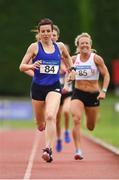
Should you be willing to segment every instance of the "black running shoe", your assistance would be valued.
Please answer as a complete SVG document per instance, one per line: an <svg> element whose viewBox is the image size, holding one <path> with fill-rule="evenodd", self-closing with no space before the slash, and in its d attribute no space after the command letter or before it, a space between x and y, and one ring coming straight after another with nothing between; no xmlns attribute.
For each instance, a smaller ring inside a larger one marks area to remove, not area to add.
<svg viewBox="0 0 119 180"><path fill-rule="evenodd" d="M43 148L43 153L42 158L47 162L52 162L53 160L52 156L52 152L51 148L45 148L44 150Z"/></svg>

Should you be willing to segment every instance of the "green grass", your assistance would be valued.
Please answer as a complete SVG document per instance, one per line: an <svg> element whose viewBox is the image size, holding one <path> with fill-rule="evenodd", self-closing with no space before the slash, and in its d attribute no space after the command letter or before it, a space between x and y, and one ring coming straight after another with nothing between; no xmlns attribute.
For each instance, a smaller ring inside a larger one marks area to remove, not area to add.
<svg viewBox="0 0 119 180"><path fill-rule="evenodd" d="M25 121L21 120L4 120L6 121L0 120L0 127L3 128L15 129L18 128L18 129L23 128L21 129L25 128L23 129L30 128L35 128L35 122L32 120L23 120Z"/></svg>

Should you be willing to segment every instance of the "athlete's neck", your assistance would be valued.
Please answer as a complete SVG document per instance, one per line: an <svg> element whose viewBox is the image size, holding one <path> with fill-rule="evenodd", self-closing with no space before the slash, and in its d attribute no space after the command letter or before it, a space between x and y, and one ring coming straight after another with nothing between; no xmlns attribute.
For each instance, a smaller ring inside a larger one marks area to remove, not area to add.
<svg viewBox="0 0 119 180"><path fill-rule="evenodd" d="M41 40L42 45L46 47L49 47L53 45L53 41L51 40L47 41L43 41Z"/></svg>
<svg viewBox="0 0 119 180"><path fill-rule="evenodd" d="M85 61L84 62L88 60L91 54L92 53L81 53L80 56L81 61Z"/></svg>
<svg viewBox="0 0 119 180"><path fill-rule="evenodd" d="M55 50L52 39L51 41L48 41L47 43L43 41L41 41L42 46L46 54L47 53L54 53Z"/></svg>

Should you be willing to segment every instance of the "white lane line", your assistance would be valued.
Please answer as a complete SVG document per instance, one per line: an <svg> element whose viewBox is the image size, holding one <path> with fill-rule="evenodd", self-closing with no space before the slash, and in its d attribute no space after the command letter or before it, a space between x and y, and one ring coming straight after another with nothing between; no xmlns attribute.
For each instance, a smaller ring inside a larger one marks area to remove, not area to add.
<svg viewBox="0 0 119 180"><path fill-rule="evenodd" d="M118 155L119 155L119 149L110 144L106 143L102 140L98 138L94 137L90 135L88 135L85 133L83 133L84 136L89 139L93 141L93 142L98 144L103 147L109 151L110 151L115 154Z"/></svg>
<svg viewBox="0 0 119 180"><path fill-rule="evenodd" d="M33 163L35 156L36 152L39 142L40 135L39 131L36 131L34 143L32 149L28 163L25 173L23 180L24 179L25 180L25 179L29 180L31 175L31 171L32 169Z"/></svg>

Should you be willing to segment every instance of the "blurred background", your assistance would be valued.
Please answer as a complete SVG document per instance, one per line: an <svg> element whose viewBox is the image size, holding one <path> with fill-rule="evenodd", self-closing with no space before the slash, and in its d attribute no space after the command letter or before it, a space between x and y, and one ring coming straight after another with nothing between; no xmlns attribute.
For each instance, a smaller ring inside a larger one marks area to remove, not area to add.
<svg viewBox="0 0 119 180"><path fill-rule="evenodd" d="M31 77L19 72L19 65L29 45L35 41L35 34L30 29L35 29L41 18L47 17L53 20L54 24L57 24L60 29L60 40L70 46L72 56L75 52L74 40L77 35L83 32L88 32L92 36L93 44L93 48L97 50L97 53L103 57L107 66L111 76L111 80L106 100L101 103L99 118L96 129L92 134L93 135L101 138L107 142L119 147L119 140L118 142L119 134L118 132L119 128L119 0L102 0L98 1L94 0L34 0L22 0L18 1L14 0L0 0L0 66L1 64L0 73L0 129L13 128L21 128L34 127L33 116L30 97L30 91Z"/></svg>

